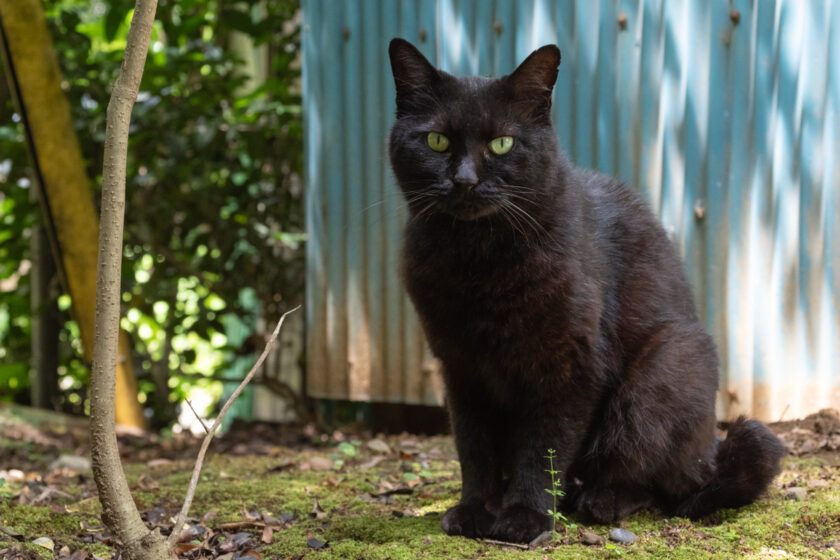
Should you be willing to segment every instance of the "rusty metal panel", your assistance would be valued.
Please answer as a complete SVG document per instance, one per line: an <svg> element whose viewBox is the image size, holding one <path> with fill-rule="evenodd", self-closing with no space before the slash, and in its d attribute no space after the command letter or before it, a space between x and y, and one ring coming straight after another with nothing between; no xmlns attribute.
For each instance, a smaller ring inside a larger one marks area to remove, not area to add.
<svg viewBox="0 0 840 560"><path fill-rule="evenodd" d="M394 96L387 54L387 42L396 35L412 40L436 65L456 74L505 74L538 45L558 43L564 56L554 96L553 116L561 144L575 162L615 175L636 186L660 218L685 261L702 318L718 343L722 362L719 414L726 418L742 412L768 420L803 415L827 406L840 407L840 314L838 307L840 155L840 4L827 0L683 0L578 0L303 0L305 139L308 227L307 384L311 397L431 404L441 403L440 381L409 302L396 275L404 208L387 163L386 138L393 120Z"/></svg>

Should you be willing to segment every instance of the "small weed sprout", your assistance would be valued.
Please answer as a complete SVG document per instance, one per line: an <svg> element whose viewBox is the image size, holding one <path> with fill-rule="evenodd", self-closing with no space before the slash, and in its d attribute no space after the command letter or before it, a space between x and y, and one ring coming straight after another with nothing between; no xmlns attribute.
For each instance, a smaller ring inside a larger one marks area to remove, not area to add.
<svg viewBox="0 0 840 560"><path fill-rule="evenodd" d="M614 545L610 543L606 543L604 546L608 551L617 556L621 556L622 555L622 551L621 547Z"/></svg>
<svg viewBox="0 0 840 560"><path fill-rule="evenodd" d="M553 508L546 511L552 520L552 532L556 534L556 524L561 521L565 523L568 519L558 509L557 505L558 497L562 497L566 494L561 489L562 480L559 476L560 471L555 470L553 463L556 457L556 451L553 449L548 449L545 457L549 462L549 469L545 470L550 474L551 480L551 488L544 489L553 497Z"/></svg>

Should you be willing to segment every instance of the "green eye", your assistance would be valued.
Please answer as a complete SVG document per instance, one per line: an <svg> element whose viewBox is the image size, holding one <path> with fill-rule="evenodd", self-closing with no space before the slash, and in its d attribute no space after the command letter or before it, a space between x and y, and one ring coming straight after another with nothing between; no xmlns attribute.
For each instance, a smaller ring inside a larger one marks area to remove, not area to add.
<svg viewBox="0 0 840 560"><path fill-rule="evenodd" d="M449 139L441 133L435 132L430 132L427 137L427 142L430 148L438 152L443 152L448 148L449 144Z"/></svg>
<svg viewBox="0 0 840 560"><path fill-rule="evenodd" d="M493 139L489 144L490 150L494 153L498 155L503 155L510 151L514 143L514 138L510 136L504 136Z"/></svg>

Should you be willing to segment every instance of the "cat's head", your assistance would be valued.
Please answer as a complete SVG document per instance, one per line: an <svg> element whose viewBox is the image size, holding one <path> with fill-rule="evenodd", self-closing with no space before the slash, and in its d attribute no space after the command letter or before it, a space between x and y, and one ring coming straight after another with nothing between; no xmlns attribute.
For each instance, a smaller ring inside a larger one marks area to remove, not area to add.
<svg viewBox="0 0 840 560"><path fill-rule="evenodd" d="M461 220L475 220L485 216L517 214L517 210L543 203L553 182L550 176L554 169L552 163L558 156L556 137L550 123L551 96L560 61L560 50L552 44L534 51L513 73L497 79L480 77L458 78L434 68L414 46L402 39L393 39L390 45L389 54L396 87L397 119L390 135L390 155L392 167L413 214L446 214Z"/></svg>

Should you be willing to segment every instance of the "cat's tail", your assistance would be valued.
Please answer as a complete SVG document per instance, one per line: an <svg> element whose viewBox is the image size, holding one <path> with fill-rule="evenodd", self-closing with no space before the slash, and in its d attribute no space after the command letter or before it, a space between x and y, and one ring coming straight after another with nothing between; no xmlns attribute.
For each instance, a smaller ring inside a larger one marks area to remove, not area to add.
<svg viewBox="0 0 840 560"><path fill-rule="evenodd" d="M703 517L721 508L735 508L754 502L780 472L780 460L788 452L780 440L761 422L747 419L742 416L730 425L726 439L719 443L716 455L716 472L714 477L697 492L678 505L676 515L695 519Z"/></svg>

